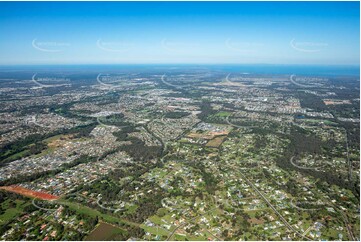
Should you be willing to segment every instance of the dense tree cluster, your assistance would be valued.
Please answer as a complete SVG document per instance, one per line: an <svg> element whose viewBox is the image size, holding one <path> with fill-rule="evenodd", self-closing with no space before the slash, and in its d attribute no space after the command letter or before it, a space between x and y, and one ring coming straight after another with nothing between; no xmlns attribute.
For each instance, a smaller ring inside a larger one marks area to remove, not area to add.
<svg viewBox="0 0 361 242"><path fill-rule="evenodd" d="M122 126L128 126L131 124L128 122L124 121L124 114L113 114L108 116L100 118L100 121L105 124L109 125Z"/></svg>
<svg viewBox="0 0 361 242"><path fill-rule="evenodd" d="M311 94L303 92L296 92L296 96L300 101L301 107L304 108L309 108L314 110L318 112L321 112L328 109L321 98L313 94Z"/></svg>
<svg viewBox="0 0 361 242"><path fill-rule="evenodd" d="M316 154L314 155L320 154L324 151L323 147L327 147L331 143L323 142L317 137L310 132L297 127L293 125L289 138L291 141L290 145L285 150L283 156L276 160L277 164L282 168L286 170L295 170L307 175L309 175L320 179L320 181L324 181L330 184L334 184L344 188L349 189L354 193L356 197L359 197L360 192L359 189L359 184L356 182L351 182L345 177L339 174L311 169L301 169L291 164L290 160L292 156L299 157L305 153ZM290 183L288 187L289 191L292 192L292 183Z"/></svg>
<svg viewBox="0 0 361 242"><path fill-rule="evenodd" d="M201 113L197 114L198 118L203 121L208 117L206 116L212 115L217 113L217 111L213 109L210 102L208 101L202 101L202 103L200 103L200 105Z"/></svg>
<svg viewBox="0 0 361 242"><path fill-rule="evenodd" d="M162 147L160 146L146 146L144 142L138 138L129 136L129 133L133 132L137 132L137 131L134 126L130 125L123 128L119 131L113 133L113 135L117 137L117 140L122 141L129 141L132 143L128 145L124 145L116 149L119 151L124 151L137 161L148 161L154 159L161 156L162 154Z"/></svg>
<svg viewBox="0 0 361 242"><path fill-rule="evenodd" d="M189 112L185 112L175 111L173 112L169 112L164 115L165 118L176 119L182 118L187 116L191 114Z"/></svg>

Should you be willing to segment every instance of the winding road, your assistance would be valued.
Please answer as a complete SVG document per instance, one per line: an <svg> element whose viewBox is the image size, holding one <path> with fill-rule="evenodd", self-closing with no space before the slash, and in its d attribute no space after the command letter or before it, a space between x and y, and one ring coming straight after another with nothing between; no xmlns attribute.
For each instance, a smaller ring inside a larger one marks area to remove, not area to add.
<svg viewBox="0 0 361 242"><path fill-rule="evenodd" d="M50 85L46 85L39 82L35 79L35 78L37 74L37 73L33 75L32 78L32 82L33 82L37 85L42 88L53 87L66 86L70 86L70 84L62 84Z"/></svg>
<svg viewBox="0 0 361 242"><path fill-rule="evenodd" d="M294 166L300 169L309 170L316 170L316 171L320 169L321 168L323 167L306 167L300 166L294 163L293 160L295 156L292 156L290 160L290 163Z"/></svg>
<svg viewBox="0 0 361 242"><path fill-rule="evenodd" d="M34 206L39 209L41 210L50 211L54 211L58 209L53 208L55 209L50 209L41 207L35 203L35 197L32 201L33 206Z"/></svg>

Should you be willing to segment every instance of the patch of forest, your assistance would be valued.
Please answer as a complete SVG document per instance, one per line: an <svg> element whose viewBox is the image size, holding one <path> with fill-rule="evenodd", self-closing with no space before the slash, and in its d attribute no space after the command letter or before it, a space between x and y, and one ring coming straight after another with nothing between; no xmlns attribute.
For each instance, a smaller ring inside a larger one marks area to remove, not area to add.
<svg viewBox="0 0 361 242"><path fill-rule="evenodd" d="M317 155L322 153L326 149L330 149L330 143L324 142L310 132L295 126L292 126L291 131L289 138L291 142L287 148L284 152L283 156L276 160L277 164L283 169L288 170L295 170L301 173L312 176L326 182L330 184L334 184L346 189L350 189L357 198L360 194L359 188L359 184L355 182L350 183L347 178L339 174L333 172L329 172L309 169L301 169L292 165L290 161L291 157L295 156L299 156L305 153Z"/></svg>
<svg viewBox="0 0 361 242"><path fill-rule="evenodd" d="M187 112L176 111L172 112L169 112L164 115L165 118L176 119L182 118L187 116L191 114L192 113Z"/></svg>
<svg viewBox="0 0 361 242"><path fill-rule="evenodd" d="M113 135L118 138L116 139L119 141L129 141L132 143L127 145L123 145L117 148L117 151L124 151L136 161L149 161L153 159L155 159L161 156L162 154L162 146L146 146L144 141L141 140L135 137L133 137L129 136L129 133L136 132L138 132L133 125L129 125L129 126L123 128L119 131L113 133Z"/></svg>
<svg viewBox="0 0 361 242"><path fill-rule="evenodd" d="M302 108L309 108L314 110L317 112L321 112L325 110L328 110L328 107L326 106L321 98L313 94L306 93L302 92L296 92L296 99L297 97L300 101L300 104Z"/></svg>

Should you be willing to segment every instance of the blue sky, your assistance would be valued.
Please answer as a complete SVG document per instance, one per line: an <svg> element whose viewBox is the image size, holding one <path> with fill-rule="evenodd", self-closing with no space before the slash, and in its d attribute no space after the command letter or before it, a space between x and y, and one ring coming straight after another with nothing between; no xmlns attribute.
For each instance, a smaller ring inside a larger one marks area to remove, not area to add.
<svg viewBox="0 0 361 242"><path fill-rule="evenodd" d="M0 2L0 29L1 33L0 50L0 65L25 64L83 64L184 63L225 64L310 64L333 65L358 65L360 61L360 24L359 2Z"/></svg>

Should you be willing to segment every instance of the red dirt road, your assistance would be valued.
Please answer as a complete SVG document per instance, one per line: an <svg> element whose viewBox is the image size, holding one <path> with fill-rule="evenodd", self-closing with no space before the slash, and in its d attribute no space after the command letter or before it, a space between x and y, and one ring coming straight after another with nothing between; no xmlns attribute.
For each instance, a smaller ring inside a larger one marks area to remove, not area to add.
<svg viewBox="0 0 361 242"><path fill-rule="evenodd" d="M60 197L43 192L40 192L27 189L19 186L13 185L9 186L4 186L0 187L0 189L6 190L7 191L17 193L26 196L40 199L45 200L56 200Z"/></svg>

